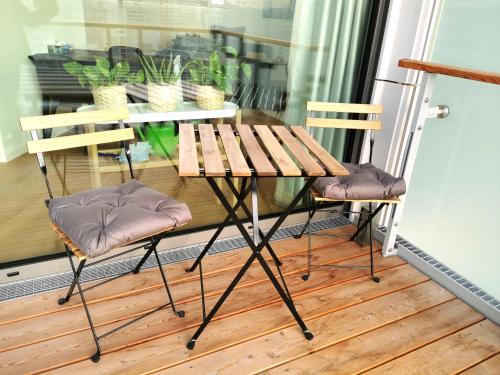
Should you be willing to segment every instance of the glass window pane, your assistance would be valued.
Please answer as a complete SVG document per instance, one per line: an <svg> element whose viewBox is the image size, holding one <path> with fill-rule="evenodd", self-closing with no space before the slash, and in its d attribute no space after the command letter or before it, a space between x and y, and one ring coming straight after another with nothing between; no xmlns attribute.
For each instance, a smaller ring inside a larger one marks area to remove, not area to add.
<svg viewBox="0 0 500 375"><path fill-rule="evenodd" d="M0 198L5 204L0 216L0 263L59 253L63 249L50 229L44 200L47 196L44 184L33 155L26 154L25 135L20 131L18 120L21 116L44 115L92 109L95 101L102 105L125 100L138 111L153 111L153 90L140 81L141 55L161 69L162 62L178 56L180 66L191 64L181 75L182 98L162 104L162 110L181 110L186 106L197 108L198 87L192 83L215 85L226 90L225 100L241 108L241 122L251 124L304 124L306 100L351 102L355 101L368 26L372 12L372 2L279 0L10 0L0 2L0 26L3 36L2 89L0 95L0 174L2 179ZM137 177L147 185L187 203L193 214L192 228L216 224L225 217L225 212L203 179L179 178L175 167L177 139L175 123L143 123L135 127L136 140L151 150L136 165ZM47 157L49 174L55 195L65 195L96 187L123 183L128 177L124 165L117 160L120 150L119 145L110 144L55 153ZM283 209L300 186L301 180L264 179L260 183L261 198L260 209L263 214L277 213ZM243 68L234 72L233 79L199 78L203 71L194 70L191 61L208 60L215 50L222 64L248 65L251 75L247 78ZM344 155L346 139L344 132L317 130L314 135L339 159ZM75 127L42 132L44 137L56 137L86 130ZM116 82L127 85L127 96L121 91L101 87L114 86ZM104 61L96 68L96 59L108 59L110 71ZM234 124L238 120L237 116L223 121ZM149 81L159 82L150 72ZM159 83L177 82L162 78Z"/></svg>

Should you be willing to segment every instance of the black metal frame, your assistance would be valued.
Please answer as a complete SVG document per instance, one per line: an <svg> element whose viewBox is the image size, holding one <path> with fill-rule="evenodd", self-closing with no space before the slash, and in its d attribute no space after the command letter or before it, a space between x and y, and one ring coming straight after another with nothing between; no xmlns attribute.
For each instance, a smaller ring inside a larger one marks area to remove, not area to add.
<svg viewBox="0 0 500 375"><path fill-rule="evenodd" d="M166 275L163 269L157 250L157 246L161 240L175 229L169 229L163 232L147 238L138 240L130 245L139 244L141 245L98 260L86 266L87 258L82 258L76 268L73 259L73 253L67 244L64 244L66 253L73 273L73 279L65 297L60 298L57 304L62 305L69 301L73 295L79 294L93 335L97 351L89 358L94 362L99 362L101 354L100 340L170 305L175 315L181 318L185 316L185 312L175 308L175 304L170 289ZM162 278L163 283L167 292L168 299L166 303L129 320L123 324L110 330L98 336L84 295L84 292L122 277L131 273L138 274L146 261L153 253ZM80 282L81 275L85 267L91 267L111 259L137 250L143 248L147 251L146 252L134 269L105 280L83 289ZM50 198L46 201L47 207L50 199L54 199L47 173L46 165L43 153L37 153L37 158L39 166L45 181ZM131 155L128 142L123 141L122 146L124 149L131 179L135 178L131 159ZM36 131L31 131L32 140L37 140L38 136ZM126 128L123 121L118 122L120 128ZM75 285L79 290L74 292Z"/></svg>
<svg viewBox="0 0 500 375"><path fill-rule="evenodd" d="M370 266L354 265L338 265L332 264L318 265L315 267L351 268L370 268L370 276L373 281L377 283L380 283L380 278L374 275L373 240L373 235L372 222L375 216L389 203L383 202L374 210L372 208L372 202L369 202L368 217L365 221L361 223L361 217L356 232L350 236L349 240L359 242L357 238L366 227L369 227L370 262ZM321 201L317 203L309 190L307 203L308 207L308 217L300 233L294 236L295 239L301 238L308 228L308 234L307 273L301 277L307 282L311 274L311 270L312 266L311 261L311 237L313 234L311 228L311 222L314 215L320 209ZM348 213L359 213L361 212L348 211L344 211L343 214Z"/></svg>
<svg viewBox="0 0 500 375"><path fill-rule="evenodd" d="M312 340L313 334L309 331L296 309L280 268L281 263L269 243L273 235L296 205L308 192L317 177L308 177L305 184L288 206L281 214L277 220L264 236L258 224L258 216L256 200L257 196L257 178L254 174L251 178L251 188L253 200L252 210L254 221L254 239L252 239L237 215L236 211L240 205L250 219L250 211L243 201L248 192L243 183L239 193L228 175L224 179L237 199L236 205L232 207L213 177L206 177L209 184L228 214L226 220L221 224L209 243L213 243L224 227L232 221L244 238L252 252L251 256L244 264L236 276L208 314L205 313L205 304L203 287L202 260L209 248L208 244L193 265L186 271L191 272L198 266L200 267L200 281L202 293L203 321L188 343L187 348L191 350L194 348L196 341L252 264L257 259L276 290L288 308L298 324L307 340ZM283 286L278 281L261 253L265 246L269 250L277 269Z"/></svg>

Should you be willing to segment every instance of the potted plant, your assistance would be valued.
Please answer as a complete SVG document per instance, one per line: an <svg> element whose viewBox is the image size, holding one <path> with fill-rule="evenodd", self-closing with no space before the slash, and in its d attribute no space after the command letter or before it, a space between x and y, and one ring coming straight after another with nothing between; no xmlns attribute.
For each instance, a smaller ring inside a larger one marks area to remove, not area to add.
<svg viewBox="0 0 500 375"><path fill-rule="evenodd" d="M156 63L153 57L142 56L141 59L148 87L148 99L151 107L154 111L163 112L173 111L176 109L179 92L178 80L179 80L185 68L180 66L177 70L171 55L167 62L165 58L161 59L161 63Z"/></svg>
<svg viewBox="0 0 500 375"><path fill-rule="evenodd" d="M139 83L144 81L144 73L142 69L136 73L130 72L130 64L126 61L118 62L112 69L108 60L101 57L96 57L96 65L82 65L76 62L70 62L63 65L65 70L71 75L76 77L82 87L90 87L94 100L97 109L111 109L126 106L127 104L126 89L124 84L128 83L130 84Z"/></svg>
<svg viewBox="0 0 500 375"><path fill-rule="evenodd" d="M209 59L197 59L193 60L188 64L190 76L193 83L197 85L196 99L199 107L203 109L210 110L220 109L224 107L224 100L225 94L232 95L232 83L239 69L241 69L247 78L251 75L251 68L246 62L239 65L226 62L222 63L220 59L220 51L215 51L210 54ZM222 51L233 58L237 58L237 52L235 48L231 47L223 47Z"/></svg>

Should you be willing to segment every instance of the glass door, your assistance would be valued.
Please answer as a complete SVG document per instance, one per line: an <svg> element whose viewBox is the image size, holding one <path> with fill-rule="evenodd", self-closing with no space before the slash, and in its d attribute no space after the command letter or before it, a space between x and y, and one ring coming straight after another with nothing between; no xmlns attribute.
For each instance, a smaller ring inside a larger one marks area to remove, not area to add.
<svg viewBox="0 0 500 375"><path fill-rule="evenodd" d="M252 73L249 79L238 75L226 95L226 100L235 103L242 111L241 121L250 124L300 124L304 120L306 100L355 101L358 84L364 80L361 67L364 55L371 53L365 49L371 17L375 14L372 2L283 0L152 0L9 0L0 2L0 28L3 34L2 87L0 94L0 198L3 204L0 213L0 269L27 260L40 260L61 255L62 247L50 228L44 200L47 196L44 184L33 155L27 155L25 147L25 136L20 131L18 119L23 116L72 112L95 101L91 90L69 74L63 64L77 62L86 67L94 66L96 57L108 59L111 65L126 59L132 70L140 69L137 52L158 59L180 56L181 65L198 58L205 59L214 51L230 45L238 57L220 56L238 63L245 62L251 66ZM175 134L169 124L159 124L137 130L137 139L151 144L152 150L137 175L145 184L187 203L193 213L192 230L219 223L226 214L203 180L187 182L178 178L175 164L154 169L152 162L166 161L165 148L158 145L155 133L163 140L167 150L175 149ZM94 187L123 183L126 177L111 150L90 153L83 149L56 154L48 160L49 176L54 185L54 195L66 195ZM287 194L294 186L277 186L277 180L268 179L262 182L261 209L266 214L272 215L282 210L292 195ZM346 142L342 134L327 134L322 140L325 145L334 146L336 154L342 154ZM149 98L131 93L128 102L147 102ZM194 101L193 94L185 91L184 101ZM193 77L186 71L183 78L187 84ZM42 134L46 137L56 137L60 132ZM61 129L69 133L75 129ZM240 121L237 117L228 121Z"/></svg>

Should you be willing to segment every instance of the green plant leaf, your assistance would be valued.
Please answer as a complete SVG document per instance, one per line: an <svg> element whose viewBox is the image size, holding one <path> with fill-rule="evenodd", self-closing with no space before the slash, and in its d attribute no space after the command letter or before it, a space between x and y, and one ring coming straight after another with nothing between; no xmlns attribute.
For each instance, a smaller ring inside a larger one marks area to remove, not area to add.
<svg viewBox="0 0 500 375"><path fill-rule="evenodd" d="M95 66L85 66L83 69L83 73L88 81L92 87L97 87L102 85L103 83L103 79L102 81L101 76L97 67Z"/></svg>
<svg viewBox="0 0 500 375"><path fill-rule="evenodd" d="M83 66L80 64L74 61L70 62L63 64L63 66L67 73L74 76L78 76L82 74L83 74Z"/></svg>
<svg viewBox="0 0 500 375"><path fill-rule="evenodd" d="M225 52L227 54L232 56L233 57L237 57L238 53L236 49L237 48L235 48L231 46L225 46L221 48L223 52Z"/></svg>
<svg viewBox="0 0 500 375"><path fill-rule="evenodd" d="M86 77L83 74L78 76L78 80L81 86L84 87L88 84L88 81Z"/></svg>
<svg viewBox="0 0 500 375"><path fill-rule="evenodd" d="M194 67L189 69L189 73L191 78L194 83L200 83L199 70L196 68Z"/></svg>
<svg viewBox="0 0 500 375"><path fill-rule="evenodd" d="M134 83L140 83L144 82L144 77L145 79L144 72L141 68L136 74L135 77Z"/></svg>
<svg viewBox="0 0 500 375"><path fill-rule="evenodd" d="M217 51L213 51L215 52L212 52L209 59L209 63L210 71L216 73L222 72L221 71L221 66L219 56L217 53Z"/></svg>
<svg viewBox="0 0 500 375"><path fill-rule="evenodd" d="M124 61L122 62L117 62L114 68L111 69L112 73L113 71L112 77L114 78L113 80L108 83L112 85L114 84L118 84L123 83L128 81L128 76L130 71L130 67L128 63L129 62Z"/></svg>
<svg viewBox="0 0 500 375"><path fill-rule="evenodd" d="M96 57L96 66L100 73L101 74L105 77L109 78L110 76L110 66L109 61L105 58L100 57Z"/></svg>
<svg viewBox="0 0 500 375"><path fill-rule="evenodd" d="M250 65L246 63L242 63L240 66L240 67L242 70L244 75L247 79L250 78L250 77L252 73L252 69Z"/></svg>

